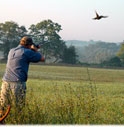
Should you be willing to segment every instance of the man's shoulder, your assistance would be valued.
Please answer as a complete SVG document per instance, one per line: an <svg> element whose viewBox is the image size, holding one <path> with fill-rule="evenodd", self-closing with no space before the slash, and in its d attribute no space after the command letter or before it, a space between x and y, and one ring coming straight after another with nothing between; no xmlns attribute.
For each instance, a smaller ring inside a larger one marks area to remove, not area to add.
<svg viewBox="0 0 124 127"><path fill-rule="evenodd" d="M20 45L16 46L18 47L14 47L9 50L17 50L21 48L24 48Z"/></svg>

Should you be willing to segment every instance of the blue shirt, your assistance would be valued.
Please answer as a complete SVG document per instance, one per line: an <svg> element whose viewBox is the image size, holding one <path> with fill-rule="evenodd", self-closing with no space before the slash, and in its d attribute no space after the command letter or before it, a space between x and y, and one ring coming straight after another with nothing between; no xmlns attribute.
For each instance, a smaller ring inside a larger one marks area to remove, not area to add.
<svg viewBox="0 0 124 127"><path fill-rule="evenodd" d="M40 61L42 57L40 53L24 47L20 45L18 47L11 49L8 55L8 60L7 62L5 74L4 73L3 80L6 81L15 82L17 81L26 82L27 80L28 71L29 67L29 63L32 62L38 62Z"/></svg>

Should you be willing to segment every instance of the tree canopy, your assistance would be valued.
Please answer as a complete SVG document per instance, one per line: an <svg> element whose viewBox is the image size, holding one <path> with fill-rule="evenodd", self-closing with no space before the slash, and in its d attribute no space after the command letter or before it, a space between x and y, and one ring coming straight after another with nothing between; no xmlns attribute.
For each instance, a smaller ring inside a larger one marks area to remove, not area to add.
<svg viewBox="0 0 124 127"><path fill-rule="evenodd" d="M5 60L7 57L8 53L10 49L14 47L18 44L21 37L25 35L26 35L27 31L25 27L24 26L20 26L20 28L18 24L12 21L8 21L4 23L0 23L0 41L2 42L0 46L0 47L4 54Z"/></svg>
<svg viewBox="0 0 124 127"><path fill-rule="evenodd" d="M76 64L78 62L77 57L79 56L76 55L76 51L74 46L69 46L71 47L66 48L63 56L63 62L65 63L72 64Z"/></svg>
<svg viewBox="0 0 124 127"><path fill-rule="evenodd" d="M0 50L3 51L4 55L4 58L7 59L8 53L10 49L18 45L20 40L23 36L31 36L34 42L35 43L37 44L43 41L45 41L49 42L42 46L42 48L40 49L43 54L45 54L45 57L50 59L51 58L52 60L54 56L54 61L52 62L62 61L64 53L64 52L68 50L65 43L61 38L59 34L59 33L62 29L60 24L53 22L54 21L48 19L49 20L44 20L36 24L31 24L28 30L24 27L26 26L20 26L16 23L12 21L8 21L4 23L0 23ZM73 57L76 56L75 54Z"/></svg>
<svg viewBox="0 0 124 127"><path fill-rule="evenodd" d="M55 23L50 20L45 20L36 24L35 26L33 23L29 29L30 30L29 34L32 36L33 40L36 40L34 41L38 43L44 41L50 42L48 43L47 44L43 46L42 51L48 59L49 58L50 58L54 56L55 57L55 61L53 62L55 62L61 58L62 58L62 57L64 50L66 47L65 43L61 38L58 33L60 32L61 29L62 31L61 25L60 25L57 23Z"/></svg>

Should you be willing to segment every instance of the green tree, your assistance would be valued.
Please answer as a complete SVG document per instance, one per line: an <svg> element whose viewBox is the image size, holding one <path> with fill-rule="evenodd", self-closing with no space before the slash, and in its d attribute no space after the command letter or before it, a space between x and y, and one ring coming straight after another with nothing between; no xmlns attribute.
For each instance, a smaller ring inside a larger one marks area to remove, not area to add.
<svg viewBox="0 0 124 127"><path fill-rule="evenodd" d="M76 64L77 62L77 58L78 56L76 54L75 47L73 46L69 46L71 47L66 48L64 52L63 59L64 64L65 63L72 64Z"/></svg>
<svg viewBox="0 0 124 127"><path fill-rule="evenodd" d="M116 67L121 67L122 66L121 63L121 59L120 61L119 57L116 56L107 61L104 61L100 64L103 66Z"/></svg>
<svg viewBox="0 0 124 127"><path fill-rule="evenodd" d="M122 43L120 48L118 52L117 53L118 58L119 57L123 64L124 64L124 43Z"/></svg>
<svg viewBox="0 0 124 127"><path fill-rule="evenodd" d="M47 58L52 58L53 56L57 59L53 62L55 62L62 58L63 52L66 47L65 43L62 39L61 41L61 38L58 33L63 29L61 29L61 25L57 24L59 23L54 23L53 21L49 20L46 20L42 21L38 23L35 26L34 24L30 26L29 30L30 30L29 34L32 36L33 40L35 40L36 43L43 42L41 41L46 41L50 43L48 43L41 48L43 49L41 49L43 53L44 53Z"/></svg>
<svg viewBox="0 0 124 127"><path fill-rule="evenodd" d="M7 59L7 56L10 49L18 45L19 43L20 38L25 35L27 31L25 27L23 26L19 27L18 24L12 21L8 21L4 23L0 23L0 39L1 43L0 48L2 52L3 50L4 56L4 58Z"/></svg>

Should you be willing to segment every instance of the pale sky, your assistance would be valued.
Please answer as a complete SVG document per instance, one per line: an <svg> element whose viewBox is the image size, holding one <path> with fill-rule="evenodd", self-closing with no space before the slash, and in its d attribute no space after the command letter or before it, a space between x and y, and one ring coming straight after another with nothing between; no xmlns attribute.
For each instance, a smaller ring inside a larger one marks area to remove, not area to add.
<svg viewBox="0 0 124 127"><path fill-rule="evenodd" d="M41 21L49 19L61 25L62 26L62 30L59 34L63 40L82 40L87 41L91 40L98 41L100 40L110 42L122 42L124 39L124 0L0 0L0 23L5 23L5 21L12 21L16 22L20 26L24 25L28 29L30 25L39 23ZM91 19L95 17L95 10L100 14L102 15L109 16L108 18L102 19L98 21Z"/></svg>

